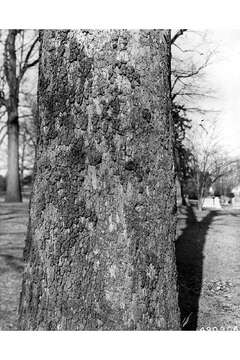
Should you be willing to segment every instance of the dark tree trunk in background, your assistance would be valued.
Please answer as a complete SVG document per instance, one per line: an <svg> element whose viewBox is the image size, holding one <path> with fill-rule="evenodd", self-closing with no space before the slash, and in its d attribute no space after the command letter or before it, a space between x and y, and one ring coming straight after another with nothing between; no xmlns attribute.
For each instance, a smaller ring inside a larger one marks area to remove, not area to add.
<svg viewBox="0 0 240 360"><path fill-rule="evenodd" d="M18 121L8 121L8 168L7 177L6 202L18 202L22 201L20 184L19 169L19 126Z"/></svg>
<svg viewBox="0 0 240 360"><path fill-rule="evenodd" d="M16 62L16 55L15 42L18 31L16 30L9 30L7 38L5 43L4 64L4 71L8 85L9 89L9 94L7 102L7 111L8 117L7 121L8 135L8 164L7 173L6 196L6 202L19 202L22 200L21 195L20 181L19 168L19 129L18 108L19 88L19 84L16 72L17 65Z"/></svg>
<svg viewBox="0 0 240 360"><path fill-rule="evenodd" d="M19 328L29 330L83 330L155 330L180 329L176 281L174 242L176 222L176 202L172 140L170 85L170 32L166 30L138 31L113 30L109 31L44 31L41 35L41 51L39 75L39 133L36 163L36 173L31 201L30 220L25 251L27 265L25 269L19 311Z"/></svg>
<svg viewBox="0 0 240 360"><path fill-rule="evenodd" d="M26 141L26 134L25 129L22 136L22 148L20 160L20 182L21 186L23 186L24 174L24 165L25 157Z"/></svg>
<svg viewBox="0 0 240 360"><path fill-rule="evenodd" d="M188 205L186 201L186 200L184 192L184 187L181 181L180 182L180 189L181 197L182 205L184 206Z"/></svg>

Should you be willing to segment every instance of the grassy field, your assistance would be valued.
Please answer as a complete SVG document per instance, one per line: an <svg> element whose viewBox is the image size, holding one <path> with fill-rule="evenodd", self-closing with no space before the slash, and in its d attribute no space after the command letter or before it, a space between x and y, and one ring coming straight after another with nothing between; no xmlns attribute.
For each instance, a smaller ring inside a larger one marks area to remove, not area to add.
<svg viewBox="0 0 240 360"><path fill-rule="evenodd" d="M17 312L23 267L23 262L22 257L27 224L28 203L24 202L20 204L6 204L2 201L0 201L0 330L16 330Z"/></svg>

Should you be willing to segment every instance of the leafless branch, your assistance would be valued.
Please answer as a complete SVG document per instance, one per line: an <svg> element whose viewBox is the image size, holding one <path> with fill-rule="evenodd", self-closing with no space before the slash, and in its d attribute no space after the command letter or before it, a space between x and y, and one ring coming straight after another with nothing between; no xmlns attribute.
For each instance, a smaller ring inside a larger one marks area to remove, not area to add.
<svg viewBox="0 0 240 360"><path fill-rule="evenodd" d="M208 66L213 53L214 52L210 52L207 56L205 60L200 66L196 67L197 66L192 65L190 70L183 70L173 69L172 72L172 76L176 78L172 81L172 85L171 89L173 92L173 90L178 82L181 81L186 86L190 85L189 84L185 84L182 80L182 79L186 79L193 78L200 74L202 70L203 70Z"/></svg>
<svg viewBox="0 0 240 360"><path fill-rule="evenodd" d="M7 135L7 132L5 132L0 139L0 146L2 144L4 140Z"/></svg>
<svg viewBox="0 0 240 360"><path fill-rule="evenodd" d="M0 135L1 133L7 126L7 124L5 122L2 127L0 129Z"/></svg>
<svg viewBox="0 0 240 360"><path fill-rule="evenodd" d="M183 53L196 53L201 56L205 54L204 53L199 51L196 49L182 49L178 44L174 43L173 45L177 48Z"/></svg>
<svg viewBox="0 0 240 360"><path fill-rule="evenodd" d="M175 43L175 42L179 37L183 35L183 33L187 31L187 29L181 29L179 30L178 30L176 34L175 34L171 40L171 45Z"/></svg>
<svg viewBox="0 0 240 360"><path fill-rule="evenodd" d="M37 44L39 40L39 37L36 37L36 38L33 42L28 51L25 58L24 63L21 69L20 68L19 78L19 82L20 82L23 76L28 68L32 67L37 64L39 60L38 58L35 60L31 62L29 62L31 56L33 52L35 47Z"/></svg>
<svg viewBox="0 0 240 360"><path fill-rule="evenodd" d="M5 99L4 92L2 91L0 91L0 107L4 106L7 107L7 100Z"/></svg>

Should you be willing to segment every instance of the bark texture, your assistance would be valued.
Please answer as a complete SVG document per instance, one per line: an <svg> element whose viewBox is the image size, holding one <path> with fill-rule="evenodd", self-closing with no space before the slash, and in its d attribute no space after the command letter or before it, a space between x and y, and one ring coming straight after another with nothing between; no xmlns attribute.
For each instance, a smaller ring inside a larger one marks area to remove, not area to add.
<svg viewBox="0 0 240 360"><path fill-rule="evenodd" d="M166 30L136 31L117 30L107 31L48 31L41 33L41 50L39 80L39 133L36 164L36 174L31 202L29 227L25 251L26 264L19 310L19 328L29 330L163 330L180 328L177 296L174 245L176 218L176 202L171 122L170 79L170 32Z"/></svg>

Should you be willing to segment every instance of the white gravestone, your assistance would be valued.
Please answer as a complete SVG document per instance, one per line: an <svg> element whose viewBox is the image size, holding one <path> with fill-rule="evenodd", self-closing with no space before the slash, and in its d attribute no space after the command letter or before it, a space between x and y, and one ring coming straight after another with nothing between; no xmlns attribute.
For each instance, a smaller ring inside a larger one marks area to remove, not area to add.
<svg viewBox="0 0 240 360"><path fill-rule="evenodd" d="M220 208L222 208L218 197L208 197L204 199L203 204L203 208L222 209Z"/></svg>

